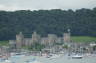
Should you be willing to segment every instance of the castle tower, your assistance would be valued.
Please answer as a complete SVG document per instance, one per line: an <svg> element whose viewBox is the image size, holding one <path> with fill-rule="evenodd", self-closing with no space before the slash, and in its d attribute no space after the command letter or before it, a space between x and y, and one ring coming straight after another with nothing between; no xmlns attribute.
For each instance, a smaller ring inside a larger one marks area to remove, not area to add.
<svg viewBox="0 0 96 63"><path fill-rule="evenodd" d="M67 33L64 33L63 38L64 42L70 42L70 28L69 30L68 28Z"/></svg>
<svg viewBox="0 0 96 63"><path fill-rule="evenodd" d="M32 43L37 43L35 42L39 43L38 42L40 43L40 35L39 35L35 32L33 32L32 37Z"/></svg>
<svg viewBox="0 0 96 63"><path fill-rule="evenodd" d="M17 36L16 34L16 45L17 49L20 49L24 44L24 36L21 31Z"/></svg>

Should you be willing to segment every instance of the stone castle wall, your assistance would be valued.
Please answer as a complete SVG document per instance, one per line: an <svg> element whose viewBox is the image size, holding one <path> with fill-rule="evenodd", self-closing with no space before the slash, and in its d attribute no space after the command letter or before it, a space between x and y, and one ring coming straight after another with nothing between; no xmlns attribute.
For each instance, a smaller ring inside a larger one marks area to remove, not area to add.
<svg viewBox="0 0 96 63"><path fill-rule="evenodd" d="M16 35L16 40L14 42L16 43L16 47L19 48L21 48L23 46L30 46L34 43L38 43L48 46L53 46L55 42L56 43L60 43L69 42L70 40L70 34L68 33L64 33L63 37L58 37L57 35L53 34L48 34L48 36L46 37L40 37L40 35L35 32L33 32L32 37L33 38L24 38L24 36L21 31L20 33ZM12 42L11 40L10 42Z"/></svg>

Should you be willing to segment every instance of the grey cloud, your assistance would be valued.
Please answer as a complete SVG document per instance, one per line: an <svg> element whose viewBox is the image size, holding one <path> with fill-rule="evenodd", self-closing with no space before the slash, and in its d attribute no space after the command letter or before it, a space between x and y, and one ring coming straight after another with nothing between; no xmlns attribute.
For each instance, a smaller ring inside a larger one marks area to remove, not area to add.
<svg viewBox="0 0 96 63"><path fill-rule="evenodd" d="M91 8L96 7L96 0L0 0L0 5L3 5L7 8L9 5L9 9L11 7L17 7L17 9L16 10L21 9L32 9L30 10L39 9L57 9L55 8L64 9L71 9L75 10L73 9L86 8ZM14 8L14 10L16 9Z"/></svg>

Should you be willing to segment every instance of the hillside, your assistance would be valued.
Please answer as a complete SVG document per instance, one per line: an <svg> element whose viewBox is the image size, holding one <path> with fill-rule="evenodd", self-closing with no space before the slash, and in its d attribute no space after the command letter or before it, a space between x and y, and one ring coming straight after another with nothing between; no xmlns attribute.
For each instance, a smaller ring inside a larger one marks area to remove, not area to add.
<svg viewBox="0 0 96 63"><path fill-rule="evenodd" d="M10 11L0 11L0 40L4 40L15 39L15 35L21 31L24 33L26 37L31 37L31 35L33 31L37 31L37 33L38 33L42 36L47 36L47 34L52 33L59 35L57 36L62 36L64 32L67 32L67 29L71 28L71 35L74 36L96 36L96 8L92 9L80 9L75 11L71 10L72 9L66 11L66 10L55 9L49 10L37 10L39 11L33 10L35 11L26 10L12 11L14 12Z"/></svg>

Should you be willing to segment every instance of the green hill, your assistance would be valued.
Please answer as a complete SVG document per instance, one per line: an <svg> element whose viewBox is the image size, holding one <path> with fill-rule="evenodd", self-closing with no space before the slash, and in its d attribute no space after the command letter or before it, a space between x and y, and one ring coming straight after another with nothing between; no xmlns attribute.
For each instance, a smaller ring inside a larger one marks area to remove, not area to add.
<svg viewBox="0 0 96 63"><path fill-rule="evenodd" d="M42 36L47 36L47 34L52 33L50 34L55 34L59 36L62 36L64 32L67 32L67 29L71 29L71 32L72 36L96 36L96 8L91 9L87 9L83 8L84 9L78 9L75 11L74 11L70 9L66 11L66 10L57 9L45 10L33 10L35 11L26 10L10 11L0 11L0 40L4 40L15 39L15 35L21 31L22 31L24 35L25 33L25 37L29 37L31 36L33 31L35 31L41 35Z"/></svg>
<svg viewBox="0 0 96 63"><path fill-rule="evenodd" d="M94 42L95 41L96 43L96 37L84 36L72 36L71 39L73 42Z"/></svg>

